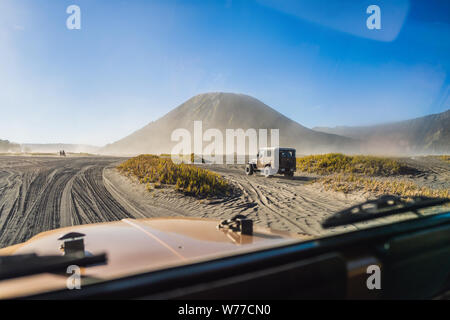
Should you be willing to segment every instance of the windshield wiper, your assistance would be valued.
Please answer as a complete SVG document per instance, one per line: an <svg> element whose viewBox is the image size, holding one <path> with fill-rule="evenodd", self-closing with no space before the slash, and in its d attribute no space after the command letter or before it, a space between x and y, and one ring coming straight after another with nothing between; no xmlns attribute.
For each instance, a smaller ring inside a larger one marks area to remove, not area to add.
<svg viewBox="0 0 450 320"><path fill-rule="evenodd" d="M82 267L106 263L107 259L106 254L102 254L87 256L68 255L62 256L39 256L35 254L24 254L22 255L0 256L0 280L10 279L25 276L43 273L51 273L66 272L68 266L75 265Z"/></svg>
<svg viewBox="0 0 450 320"><path fill-rule="evenodd" d="M326 229L329 228L367 221L375 219L394 215L407 212L412 212L419 216L421 214L416 211L420 209L440 205L450 202L450 199L444 198L414 197L412 201L407 201L395 196L383 196L378 199L365 202L340 211L328 218L322 223L322 227Z"/></svg>

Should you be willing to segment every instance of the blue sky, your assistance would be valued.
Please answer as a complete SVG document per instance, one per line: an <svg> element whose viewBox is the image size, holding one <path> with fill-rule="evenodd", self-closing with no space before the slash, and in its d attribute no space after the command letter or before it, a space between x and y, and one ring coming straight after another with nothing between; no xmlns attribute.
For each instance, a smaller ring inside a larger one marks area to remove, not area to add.
<svg viewBox="0 0 450 320"><path fill-rule="evenodd" d="M194 95L211 91L239 92L251 95L307 127L369 124L407 119L450 109L450 1L424 1L274 0L213 1L191 0L132 1L72 0L0 0L0 138L18 142L60 142L102 145L119 139L163 115ZM66 25L66 8L73 3L81 7L81 30L67 30ZM381 30L366 29L367 7L376 3L381 9Z"/></svg>

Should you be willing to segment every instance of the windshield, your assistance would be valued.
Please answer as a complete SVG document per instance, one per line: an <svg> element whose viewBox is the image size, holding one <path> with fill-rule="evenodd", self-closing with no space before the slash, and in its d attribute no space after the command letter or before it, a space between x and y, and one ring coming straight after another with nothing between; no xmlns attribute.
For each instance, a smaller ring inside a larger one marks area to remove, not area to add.
<svg viewBox="0 0 450 320"><path fill-rule="evenodd" d="M289 151L284 150L280 151L280 157L285 158L294 158L294 153L293 151Z"/></svg>
<svg viewBox="0 0 450 320"><path fill-rule="evenodd" d="M212 1L106 1L2 0L0 4L0 231L0 254L31 253L53 255L64 254L64 233L81 232L85 251L94 254L112 251L114 272L139 272L147 267L160 268L226 254L250 251L294 241L306 241L416 218L416 213L404 212L366 221L364 209L357 220L341 220L326 229L323 222L337 213L382 196L392 196L397 207L411 200L450 198L450 1L394 1L282 1L278 0ZM441 203L419 210L431 214L449 211L448 205ZM140 265L122 253L134 253L142 258ZM237 237L244 225L251 234ZM41 234L61 227L67 230ZM95 228L94 223L108 223Z"/></svg>

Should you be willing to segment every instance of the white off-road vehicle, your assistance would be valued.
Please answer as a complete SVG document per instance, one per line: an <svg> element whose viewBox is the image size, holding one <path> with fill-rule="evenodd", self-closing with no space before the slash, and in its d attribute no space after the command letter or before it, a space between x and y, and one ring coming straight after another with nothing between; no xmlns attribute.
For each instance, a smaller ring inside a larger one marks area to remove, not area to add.
<svg viewBox="0 0 450 320"><path fill-rule="evenodd" d="M277 174L284 174L285 176L292 177L296 169L296 150L292 148L267 147L259 149L256 159L251 159L246 165L245 171L247 175L251 175L255 172L259 172L268 177Z"/></svg>

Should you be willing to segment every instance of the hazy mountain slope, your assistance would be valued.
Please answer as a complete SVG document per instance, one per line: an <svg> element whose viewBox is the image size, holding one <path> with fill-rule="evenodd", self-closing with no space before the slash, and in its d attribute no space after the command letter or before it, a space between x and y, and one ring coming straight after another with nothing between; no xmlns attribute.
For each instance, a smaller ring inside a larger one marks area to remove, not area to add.
<svg viewBox="0 0 450 320"><path fill-rule="evenodd" d="M225 129L251 128L260 129L280 129L280 145L297 148L299 154L303 153L354 150L357 144L353 139L341 137L336 135L313 131L293 121L256 99L246 95L229 93L209 93L198 95L190 99L158 120L150 123L141 129L122 139L101 149L102 154L125 154L129 155L141 153L170 153L175 143L170 141L173 130L180 128L188 129L193 137L193 120L203 120L203 132L209 128L216 128L221 130L225 138Z"/></svg>
<svg viewBox="0 0 450 320"><path fill-rule="evenodd" d="M363 150L371 152L406 153L415 154L432 154L439 153L450 154L450 109L442 113L430 115L414 119L399 122L389 123L371 126L353 127L334 127L334 128L320 127L312 128L317 131L336 134L349 137L358 138L365 141Z"/></svg>
<svg viewBox="0 0 450 320"><path fill-rule="evenodd" d="M0 152L20 152L20 146L19 144L13 143L7 140L1 140L0 138Z"/></svg>

